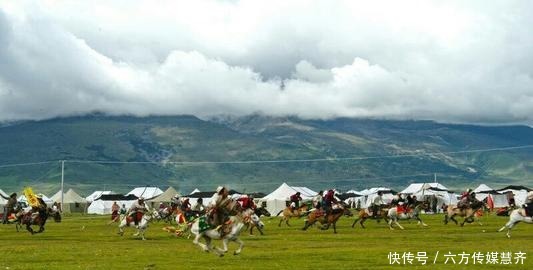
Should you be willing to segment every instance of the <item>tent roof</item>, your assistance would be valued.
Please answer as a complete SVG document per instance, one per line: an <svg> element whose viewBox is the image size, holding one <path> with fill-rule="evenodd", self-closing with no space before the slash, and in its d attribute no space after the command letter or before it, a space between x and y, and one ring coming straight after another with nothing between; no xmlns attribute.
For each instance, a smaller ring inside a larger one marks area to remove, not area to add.
<svg viewBox="0 0 533 270"><path fill-rule="evenodd" d="M196 188L189 194L192 194L200 192L200 190Z"/></svg>
<svg viewBox="0 0 533 270"><path fill-rule="evenodd" d="M511 190L523 190L529 191L533 190L529 188L524 186L513 185L509 185L509 186L499 189L496 191Z"/></svg>
<svg viewBox="0 0 533 270"><path fill-rule="evenodd" d="M206 192L196 192L185 196L183 197L194 198L209 198L213 196L216 192L217 191L208 191ZM229 195L242 194L242 193L232 189L228 191L228 193Z"/></svg>
<svg viewBox="0 0 533 270"><path fill-rule="evenodd" d="M401 191L400 192L400 193L405 194L411 194L418 193L419 191L431 189L432 190L442 191L446 191L449 189L439 183L413 183L408 186L408 187Z"/></svg>
<svg viewBox="0 0 533 270"><path fill-rule="evenodd" d="M148 201L155 202L170 202L174 196L179 195L177 196L182 196L172 187L168 187L163 193L156 197Z"/></svg>
<svg viewBox="0 0 533 270"><path fill-rule="evenodd" d="M135 199L139 198L132 194L125 195L119 194L104 194L99 197L98 200L107 201L122 201L137 200Z"/></svg>
<svg viewBox="0 0 533 270"><path fill-rule="evenodd" d="M478 193L497 193L497 191L485 184L480 184L477 188L473 190L473 192Z"/></svg>
<svg viewBox="0 0 533 270"><path fill-rule="evenodd" d="M54 201L45 195L41 193L37 193L36 195L41 196L44 202L47 203L54 203L52 202ZM18 199L18 201L25 202L27 202L27 199L25 195L20 195Z"/></svg>
<svg viewBox="0 0 533 270"><path fill-rule="evenodd" d="M392 189L384 187L373 187L375 188L366 189L359 192L361 194L364 196L377 193L379 191L383 192L384 193L396 193Z"/></svg>
<svg viewBox="0 0 533 270"><path fill-rule="evenodd" d="M134 195L137 197L143 197L146 199L150 199L156 197L164 192L160 189L156 187L138 187L136 188L135 188L126 195L130 195L130 194Z"/></svg>
<svg viewBox="0 0 533 270"><path fill-rule="evenodd" d="M302 199L310 199L318 193L306 187L292 187L285 183L283 183L275 190L271 193L262 198L265 200L273 199L286 200L292 195L297 192L300 192Z"/></svg>
<svg viewBox="0 0 533 270"><path fill-rule="evenodd" d="M8 197L7 193L5 193L1 188L0 190L0 194L5 197Z"/></svg>
<svg viewBox="0 0 533 270"><path fill-rule="evenodd" d="M63 202L66 203L85 203L86 201L85 199L78 194L72 189L69 189L63 196ZM60 190L50 198L52 199L52 200L56 202L61 202L61 190Z"/></svg>
<svg viewBox="0 0 533 270"><path fill-rule="evenodd" d="M95 191L84 199L86 199L86 201L91 202L99 198L99 197L103 195L114 194L114 192L112 191Z"/></svg>

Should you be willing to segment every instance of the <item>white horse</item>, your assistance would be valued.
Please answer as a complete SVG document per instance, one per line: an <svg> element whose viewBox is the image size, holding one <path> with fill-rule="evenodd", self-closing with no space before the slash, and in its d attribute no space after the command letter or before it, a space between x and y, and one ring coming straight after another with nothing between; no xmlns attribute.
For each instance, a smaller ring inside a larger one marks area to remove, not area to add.
<svg viewBox="0 0 533 270"><path fill-rule="evenodd" d="M122 219L120 224L119 225L119 235L123 237L124 231L124 227L128 226L135 227L137 228L137 232L133 235L136 236L141 236L142 240L146 240L144 235L145 231L147 228L150 221L159 216L158 212L155 210L147 212L143 215L137 226L135 224L132 218L127 216L126 216Z"/></svg>
<svg viewBox="0 0 533 270"><path fill-rule="evenodd" d="M214 250L217 255L222 256L228 251L228 242L233 241L239 244L238 249L234 251L234 255L240 254L244 245L243 241L239 239L240 233L244 226L244 224L239 216L230 216L230 221L229 228L229 232L223 235L219 231L215 229L210 229L203 231L200 230L200 223L202 218L197 219L193 224L191 228L191 231L195 236L193 243L201 247L204 251L208 252ZM223 244L223 248L221 249L217 247L213 248L211 241L213 239L221 239ZM204 244L199 241L203 237L207 243Z"/></svg>
<svg viewBox="0 0 533 270"><path fill-rule="evenodd" d="M512 228L519 222L523 222L531 224L533 223L532 217L527 217L525 213L525 209L516 209L511 212L509 220L503 227L498 230L498 232L500 232L506 229L507 229L507 237L511 237L510 233Z"/></svg>
<svg viewBox="0 0 533 270"><path fill-rule="evenodd" d="M417 226L418 225L429 226L423 222L420 218L419 216L423 203L420 204L419 204L414 208L412 212L406 213L398 214L397 209L397 207L391 207L388 211L387 217L389 218L388 224L390 229L393 230L392 223L394 222L399 228L403 230L405 228L399 224L397 220L404 219L402 220L409 219L413 219L418 220Z"/></svg>

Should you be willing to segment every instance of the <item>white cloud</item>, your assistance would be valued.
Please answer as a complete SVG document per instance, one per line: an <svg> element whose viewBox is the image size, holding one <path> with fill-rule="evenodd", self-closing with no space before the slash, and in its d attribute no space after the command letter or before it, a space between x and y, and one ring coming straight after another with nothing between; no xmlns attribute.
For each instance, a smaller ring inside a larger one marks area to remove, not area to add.
<svg viewBox="0 0 533 270"><path fill-rule="evenodd" d="M464 2L414 1L162 1L9 1L1 1L3 8L0 14L0 120L37 119L99 111L115 114L193 114L201 117L217 114L247 114L257 112L273 115L297 115L308 118L327 118L340 116L429 119L443 121L497 123L533 123L533 34L529 27L533 22L527 12L533 5L530 1Z"/></svg>

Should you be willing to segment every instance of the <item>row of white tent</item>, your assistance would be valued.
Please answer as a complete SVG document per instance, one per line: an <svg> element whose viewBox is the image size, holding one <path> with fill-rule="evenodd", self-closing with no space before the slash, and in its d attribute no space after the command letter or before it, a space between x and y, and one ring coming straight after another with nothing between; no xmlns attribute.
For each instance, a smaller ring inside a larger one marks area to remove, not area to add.
<svg viewBox="0 0 533 270"><path fill-rule="evenodd" d="M96 191L84 198L70 189L63 196L63 212L86 212L90 214L111 214L111 207L114 202L129 208L136 198L145 197L152 207L160 203L170 202L176 195L186 198L191 198L191 203L195 205L197 198L202 198L204 206L208 204L214 192L200 192L197 188L190 194L181 196L174 188L170 187L165 191L155 187L138 187L124 195L114 196L114 191ZM261 198L256 198L257 203L264 206L271 214L276 215L286 207L290 196L299 191L303 201L310 201L318 193L306 187L293 186L283 183L271 193ZM435 197L438 206L456 204L458 200L458 196L440 183L413 183L399 193L414 195L420 201ZM517 205L524 204L528 189L509 189L497 191L482 183L474 191L479 200L490 198L496 208L508 206L508 192L512 192ZM358 191L351 190L346 193L348 198L344 199L347 204L364 208L369 207L379 192L383 193L382 198L387 204L393 199L394 195L391 189L383 187L377 187ZM56 202L61 202L61 192L59 191L49 199L43 195L45 202L50 205ZM235 198L242 196L237 191L231 195ZM21 195L18 201L25 201L25 197ZM0 206L6 203L0 197ZM8 195L0 190L5 197Z"/></svg>

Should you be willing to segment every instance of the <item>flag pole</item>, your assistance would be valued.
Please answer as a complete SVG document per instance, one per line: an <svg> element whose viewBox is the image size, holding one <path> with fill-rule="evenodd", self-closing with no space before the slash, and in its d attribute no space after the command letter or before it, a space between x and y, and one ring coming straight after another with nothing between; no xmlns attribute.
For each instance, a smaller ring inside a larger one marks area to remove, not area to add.
<svg viewBox="0 0 533 270"><path fill-rule="evenodd" d="M64 168L65 160L62 160L61 163L61 201L60 210L63 211L64 195Z"/></svg>

